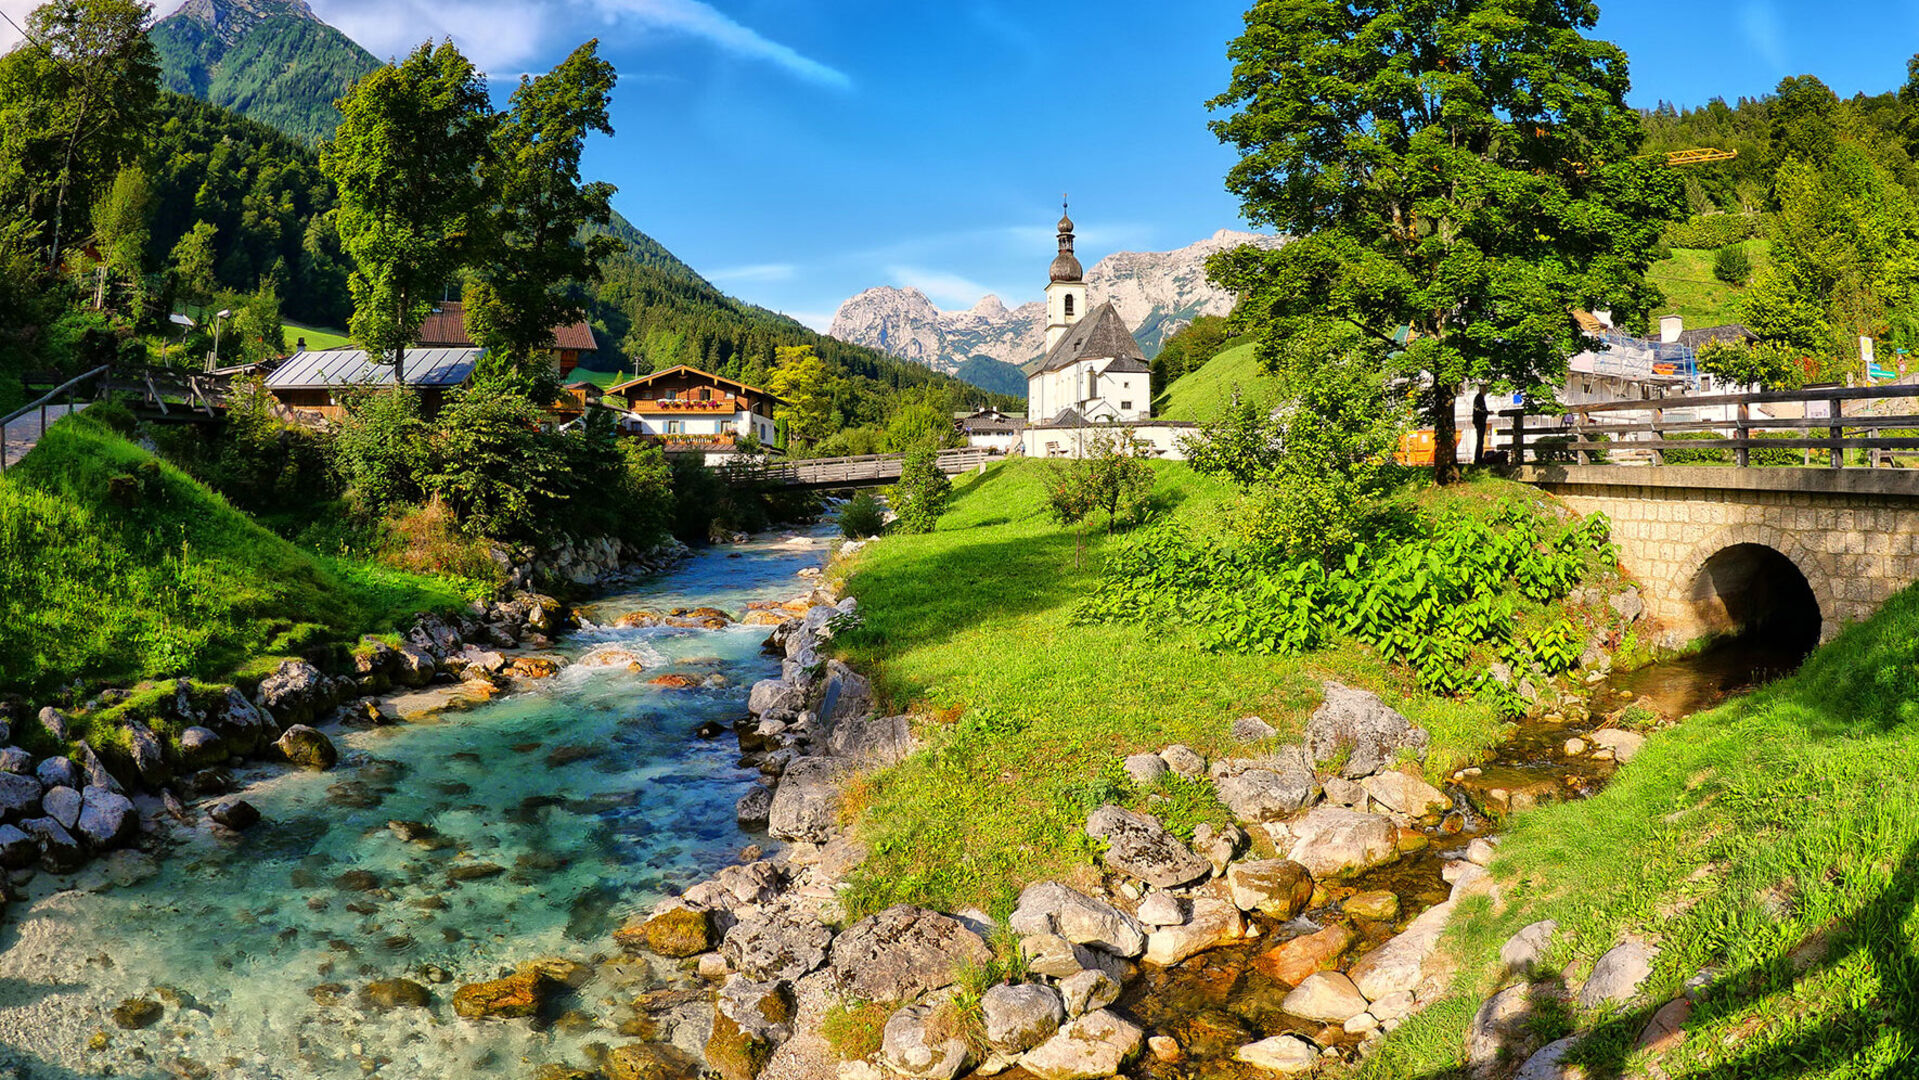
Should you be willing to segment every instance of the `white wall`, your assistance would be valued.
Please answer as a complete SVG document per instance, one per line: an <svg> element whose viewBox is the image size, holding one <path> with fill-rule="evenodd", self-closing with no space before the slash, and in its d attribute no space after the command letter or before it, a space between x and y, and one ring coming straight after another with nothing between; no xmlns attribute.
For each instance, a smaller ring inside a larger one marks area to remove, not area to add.
<svg viewBox="0 0 1919 1080"><path fill-rule="evenodd" d="M1087 287L1084 282L1070 283L1053 282L1046 289L1048 323L1047 350L1050 351L1067 329L1086 315ZM1073 312L1069 317L1065 311L1065 299L1069 296L1073 297Z"/></svg>
<svg viewBox="0 0 1919 1080"><path fill-rule="evenodd" d="M1028 428L1023 434L1022 451L1029 457L1079 457L1098 436L1123 430L1121 425L1099 425L1073 428ZM1131 426L1131 433L1136 440L1150 448L1153 457L1165 460L1185 460L1180 447L1180 441L1194 433L1195 427L1185 425L1144 423Z"/></svg>

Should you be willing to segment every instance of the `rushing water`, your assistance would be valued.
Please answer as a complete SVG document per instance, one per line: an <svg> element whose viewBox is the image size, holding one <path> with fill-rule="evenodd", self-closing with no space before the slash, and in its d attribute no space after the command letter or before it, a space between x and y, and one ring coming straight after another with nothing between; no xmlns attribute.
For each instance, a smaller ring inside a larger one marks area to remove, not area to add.
<svg viewBox="0 0 1919 1080"><path fill-rule="evenodd" d="M526 1022L473 1023L452 1017L451 989L539 957L593 960L623 917L732 861L755 839L738 829L732 807L758 775L738 768L735 740L696 738L699 725L742 717L747 688L778 668L759 651L765 627L735 626L723 630L597 629L570 634L553 652L569 659L611 642L643 655L646 669L566 667L556 677L472 710L405 725L334 732L344 761L326 774L249 768L245 794L265 820L241 838L220 838L203 823L174 830L157 865L139 855L82 873L79 887L43 875L0 933L0 1076L45 1077L229 1076L250 1078L527 1076L540 1061L579 1060L584 1043L613 1039L619 1002L641 987L600 975L577 994L578 1016L544 1030ZM823 560L823 532L705 551L672 575L589 606L586 616L603 624L630 610L713 605L738 617L748 600L789 598L807 591L796 571ZM372 980L402 976L436 984L433 1008L386 1011L360 1005L353 994ZM164 1019L143 1031L120 1031L108 1011L135 994L167 1002ZM726 685L675 691L648 682L671 672L724 677ZM403 840L388 822L424 822L442 838L427 844Z"/></svg>

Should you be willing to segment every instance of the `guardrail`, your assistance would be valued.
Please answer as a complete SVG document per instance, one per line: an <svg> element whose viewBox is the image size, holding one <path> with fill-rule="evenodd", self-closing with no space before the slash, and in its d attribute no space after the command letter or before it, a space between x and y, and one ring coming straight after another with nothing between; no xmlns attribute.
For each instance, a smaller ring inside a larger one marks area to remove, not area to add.
<svg viewBox="0 0 1919 1080"><path fill-rule="evenodd" d="M1844 468L1848 450L1865 453L1865 468L1890 464L1893 450L1919 450L1919 412L1910 406L1900 412L1859 411L1846 415L1847 404L1905 401L1919 398L1919 385L1861 386L1604 402L1570 406L1553 415L1522 409L1501 411L1499 417L1509 420L1511 462L1526 465L1530 454L1572 455L1575 464L1594 464L1594 455L1641 451L1652 465L1664 464L1667 451L1730 450L1736 467L1750 467L1753 449L1802 450L1810 466L1814 452L1824 452L1824 468ZM1753 406L1781 405L1801 416L1754 416ZM1718 411L1726 415L1667 420L1669 414L1690 410ZM1808 432L1806 437L1755 438L1755 432ZM1718 433L1718 440L1672 439L1667 435ZM1881 435L1888 431L1912 431L1911 435ZM1549 416L1551 423L1534 423Z"/></svg>
<svg viewBox="0 0 1919 1080"><path fill-rule="evenodd" d="M814 487L862 486L899 480L905 455L885 455L869 455L797 461L738 470L742 478L791 486ZM935 466L950 476L981 467L1002 456L991 448L964 448L938 452Z"/></svg>
<svg viewBox="0 0 1919 1080"><path fill-rule="evenodd" d="M63 393L66 398L65 403L69 414L73 411L79 387L90 381L99 380L103 387L109 376L110 365L102 365L70 380L58 386L39 399L5 416L0 418L0 473L4 473L7 467L7 443L6 428L12 423L31 414L37 410L40 414L40 431L43 436L47 426L47 409L58 402ZM96 391L96 396L105 391Z"/></svg>

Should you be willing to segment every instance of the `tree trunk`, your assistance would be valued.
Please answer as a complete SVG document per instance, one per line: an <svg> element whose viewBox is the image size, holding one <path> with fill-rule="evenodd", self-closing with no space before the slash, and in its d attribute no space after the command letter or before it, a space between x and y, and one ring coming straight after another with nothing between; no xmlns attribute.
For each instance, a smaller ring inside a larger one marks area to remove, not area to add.
<svg viewBox="0 0 1919 1080"><path fill-rule="evenodd" d="M1458 437L1455 410L1455 404L1460 388L1456 385L1450 387L1442 386L1435 380L1431 408L1434 436L1433 479L1437 485L1448 485L1461 480L1461 472L1458 464L1456 442Z"/></svg>

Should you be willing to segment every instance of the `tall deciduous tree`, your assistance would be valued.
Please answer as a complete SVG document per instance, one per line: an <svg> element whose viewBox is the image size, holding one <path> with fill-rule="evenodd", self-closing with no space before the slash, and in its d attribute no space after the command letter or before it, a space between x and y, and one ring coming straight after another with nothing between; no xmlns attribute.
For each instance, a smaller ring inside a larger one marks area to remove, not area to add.
<svg viewBox="0 0 1919 1080"><path fill-rule="evenodd" d="M1630 159L1639 142L1639 121L1623 100L1629 84L1624 52L1585 35L1597 22L1597 5L1579 0L1262 0L1246 14L1246 32L1229 47L1235 67L1228 89L1208 104L1232 112L1212 129L1241 153L1227 180L1250 220L1290 232L1296 240L1276 252L1243 249L1214 257L1213 276L1247 297L1241 311L1262 330L1261 357L1279 365L1285 342L1335 320L1356 327L1381 364L1391 361L1427 386L1422 404L1442 448L1455 444L1454 398L1472 382L1544 389L1584 342L1569 312L1574 305L1608 308L1623 320L1643 316L1658 298L1643 277L1663 222L1683 209L1683 187L1670 171ZM1436 455L1435 478L1446 483L1459 475L1452 453Z"/></svg>
<svg viewBox="0 0 1919 1080"><path fill-rule="evenodd" d="M533 78L523 78L495 132L487 174L495 208L490 221L489 255L476 269L476 279L467 292L465 310L470 335L488 350L489 362L504 368L524 369L554 345L553 329L584 316L585 285L601 278L601 262L621 249L621 243L606 233L584 233L586 225L606 226L611 219L612 184L581 182L580 158L589 133L613 134L607 111L616 76L612 65L598 56L596 40L585 43L549 73Z"/></svg>
<svg viewBox="0 0 1919 1080"><path fill-rule="evenodd" d="M825 363L817 354L812 345L780 346L776 349L777 365L768 378L766 388L784 402L776 408L776 419L785 425L790 439L806 443L823 437L832 416L832 379Z"/></svg>
<svg viewBox="0 0 1919 1080"><path fill-rule="evenodd" d="M339 189L336 224L342 246L355 265L349 281L355 308L349 327L355 342L373 354L391 358L399 382L406 347L415 340L436 296L467 264L486 203L481 174L495 122L481 73L449 42L423 44L399 64L384 67L363 79L340 104L341 124L321 155L321 168Z"/></svg>

